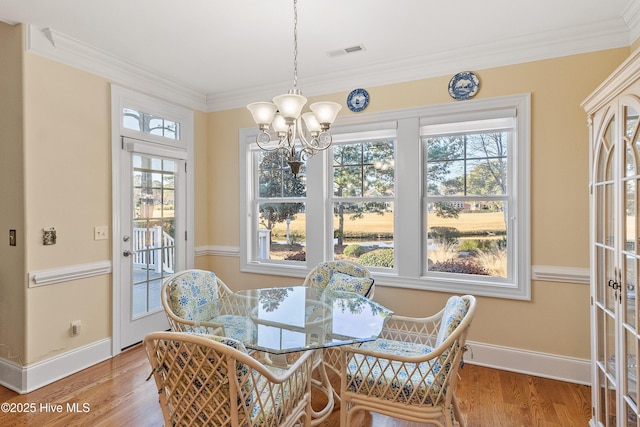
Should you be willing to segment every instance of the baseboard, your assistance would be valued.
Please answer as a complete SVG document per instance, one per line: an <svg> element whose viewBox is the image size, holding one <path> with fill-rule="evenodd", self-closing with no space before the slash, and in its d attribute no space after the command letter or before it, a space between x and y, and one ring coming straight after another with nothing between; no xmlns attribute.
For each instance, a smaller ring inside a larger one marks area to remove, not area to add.
<svg viewBox="0 0 640 427"><path fill-rule="evenodd" d="M24 385L26 382L26 371L22 366L8 360L0 358L0 385L5 387L18 393L23 393Z"/></svg>
<svg viewBox="0 0 640 427"><path fill-rule="evenodd" d="M472 351L465 353L465 363L505 370L574 383L587 385L591 385L591 365L590 360L513 348L475 342L466 341Z"/></svg>
<svg viewBox="0 0 640 427"><path fill-rule="evenodd" d="M29 365L24 367L0 358L0 384L20 394L25 394L94 365L112 357L111 348L111 339L107 338L73 350L49 359Z"/></svg>

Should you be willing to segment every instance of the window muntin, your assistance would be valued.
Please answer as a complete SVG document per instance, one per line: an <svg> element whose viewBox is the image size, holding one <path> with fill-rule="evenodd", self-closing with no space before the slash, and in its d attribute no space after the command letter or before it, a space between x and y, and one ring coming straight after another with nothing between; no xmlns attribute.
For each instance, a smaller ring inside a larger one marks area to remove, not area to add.
<svg viewBox="0 0 640 427"><path fill-rule="evenodd" d="M332 178L333 198L332 211L334 216L333 227L333 259L345 259L357 262L370 267L393 268L394 256L394 224L395 176L395 140L386 138L378 140L365 139L353 142L342 142L332 147Z"/></svg>
<svg viewBox="0 0 640 427"><path fill-rule="evenodd" d="M509 268L515 264L510 259L516 251L510 250L512 238L508 217L509 207L512 200L508 187L509 167L513 168L509 153L513 139L513 129L503 127L495 128L495 121L488 121L485 129L456 134L429 134L429 126L422 129L424 194L426 238L426 261L424 269L427 276L433 273L448 275L482 276L481 280L505 280L514 276ZM480 121L477 126L483 127Z"/></svg>

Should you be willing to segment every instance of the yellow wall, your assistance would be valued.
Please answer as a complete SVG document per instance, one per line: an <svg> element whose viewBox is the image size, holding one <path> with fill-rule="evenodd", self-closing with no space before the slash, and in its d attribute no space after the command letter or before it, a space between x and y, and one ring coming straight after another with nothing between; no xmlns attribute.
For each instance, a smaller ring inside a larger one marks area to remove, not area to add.
<svg viewBox="0 0 640 427"><path fill-rule="evenodd" d="M105 79L28 53L25 59L25 132L27 259L27 270L31 272L107 260L112 257L109 240L94 241L93 236L94 225L111 225L111 142L110 85ZM111 336L111 275L96 277L27 289L27 347L26 362L31 363ZM57 229L57 244L48 246L42 245L42 230L45 226ZM73 338L68 335L70 322L79 319L83 321L83 334Z"/></svg>
<svg viewBox="0 0 640 427"><path fill-rule="evenodd" d="M0 87L0 200L2 204L2 210L0 214L0 286L0 357L20 364L24 361L25 345L25 289L24 285L25 269L24 185L23 134L23 99L22 95L23 45L23 31L21 26L13 27L0 22ZM17 230L17 246L8 246L9 230Z"/></svg>
<svg viewBox="0 0 640 427"><path fill-rule="evenodd" d="M612 50L477 71L481 80L481 89L476 99L531 92L532 96L531 185L531 243L532 265L589 268L588 163L588 132L585 112L580 107L581 101L607 77L629 54L629 48ZM590 358L589 333L589 286L566 283L533 282L531 301L517 301L480 297L478 313L469 339L485 343L586 359ZM209 245L239 246L238 128L253 126L250 115L244 108L209 114L210 198ZM367 88L371 101L366 113L453 102L447 92L448 76L380 87ZM399 313L418 316L437 311L449 295L442 293L377 286L375 299ZM215 270L231 288L266 286L281 284L299 284L302 280L240 273L238 258L209 256L198 259L197 265ZM348 92L321 97L344 103ZM343 107L341 116L356 114ZM226 209L214 208L224 201Z"/></svg>

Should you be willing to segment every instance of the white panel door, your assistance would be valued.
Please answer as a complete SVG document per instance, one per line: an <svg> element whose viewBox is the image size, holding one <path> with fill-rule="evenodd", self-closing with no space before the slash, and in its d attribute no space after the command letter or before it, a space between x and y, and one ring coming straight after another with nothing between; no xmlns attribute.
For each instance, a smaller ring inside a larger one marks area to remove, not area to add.
<svg viewBox="0 0 640 427"><path fill-rule="evenodd" d="M184 225L185 201L185 160L135 151L136 144L123 144L121 163L123 171L128 171L127 176L122 176L120 256L121 334L121 349L140 342L148 332L168 329L169 325L161 304L160 292L163 281L174 272L185 268L185 229Z"/></svg>

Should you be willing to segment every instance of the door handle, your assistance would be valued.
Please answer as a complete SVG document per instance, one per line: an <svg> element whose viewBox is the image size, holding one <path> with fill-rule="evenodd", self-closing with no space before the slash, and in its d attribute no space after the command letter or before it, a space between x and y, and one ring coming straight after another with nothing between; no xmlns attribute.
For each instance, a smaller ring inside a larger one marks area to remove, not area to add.
<svg viewBox="0 0 640 427"><path fill-rule="evenodd" d="M131 251L127 250L124 250L123 252L123 256L128 257L132 254Z"/></svg>

